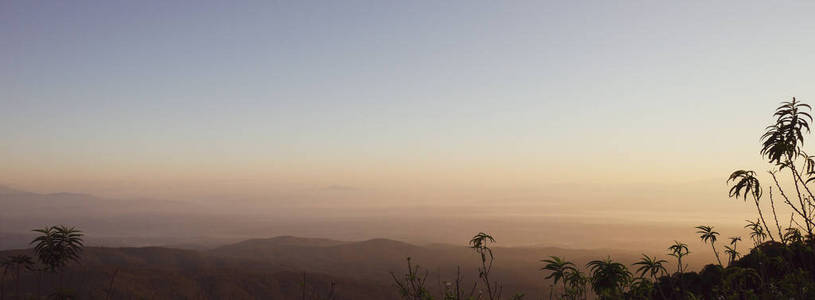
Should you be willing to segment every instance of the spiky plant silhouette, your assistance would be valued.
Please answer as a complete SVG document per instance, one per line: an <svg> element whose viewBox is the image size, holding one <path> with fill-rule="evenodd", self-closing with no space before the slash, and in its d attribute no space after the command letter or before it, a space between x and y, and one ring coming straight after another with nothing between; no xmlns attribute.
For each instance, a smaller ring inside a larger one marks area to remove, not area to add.
<svg viewBox="0 0 815 300"><path fill-rule="evenodd" d="M72 261L78 261L82 250L84 246L82 238L83 234L81 231L73 227L68 227L60 225L32 230L41 234L30 243L34 245L34 253L43 265L44 265L51 271L56 272Z"/></svg>
<svg viewBox="0 0 815 300"><path fill-rule="evenodd" d="M730 242L730 245L725 245L725 252L728 256L728 265L732 264L738 258L740 254L737 250L737 243L742 240L740 236L735 236L737 237L731 237L729 238Z"/></svg>
<svg viewBox="0 0 815 300"><path fill-rule="evenodd" d="M84 246L82 237L83 233L75 228L58 225L32 230L41 234L30 243L34 245L34 252L41 264L45 266L47 271L58 273L59 279L57 289L52 295L52 297L61 299L68 298L72 298L73 291L63 289L63 268L71 262L79 261L81 252Z"/></svg>
<svg viewBox="0 0 815 300"><path fill-rule="evenodd" d="M697 234L699 234L701 240L705 243L710 243L711 246L719 265L722 265L718 252L715 247L715 242L717 241L719 233L713 230L713 227L704 225L700 225L695 228L698 229Z"/></svg>
<svg viewBox="0 0 815 300"><path fill-rule="evenodd" d="M549 260L548 258L540 261L546 263L540 270L545 270L550 271L549 275L544 278L549 279L553 280L552 288L550 290L550 299L554 290L554 286L557 285L558 281L562 281L563 285L563 293L565 294L567 289L566 284L567 286L566 278L569 273L576 271L575 265L572 262L566 261L556 256L550 256Z"/></svg>
<svg viewBox="0 0 815 300"><path fill-rule="evenodd" d="M787 228L784 234L784 240L791 244L796 243L803 243L804 239L804 238L801 232L798 228L790 227L788 228Z"/></svg>
<svg viewBox="0 0 815 300"><path fill-rule="evenodd" d="M765 228L769 228L766 224L760 204L760 199L763 193L760 182L755 176L755 171L737 170L732 173L728 179L728 183L734 183L729 192L729 196L736 198L742 197L745 203L748 195L751 195L754 201L760 219ZM773 236L770 234L770 238L774 240Z"/></svg>
<svg viewBox="0 0 815 300"><path fill-rule="evenodd" d="M632 264L635 266L639 266L636 271L639 275L639 276L644 278L646 274L651 278L655 280L658 276L667 274L667 271L664 265L667 261L662 259L658 259L654 256L655 257L650 257L647 255L643 254L639 261Z"/></svg>
<svg viewBox="0 0 815 300"><path fill-rule="evenodd" d="M588 290L587 291L587 286L589 282L590 278L585 274L579 270L576 269L571 272L567 273L565 280L568 282L569 289L568 289L566 294L568 298L573 300L586 299Z"/></svg>
<svg viewBox="0 0 815 300"><path fill-rule="evenodd" d="M619 299L623 296L624 288L632 279L631 273L627 270L626 266L620 263L612 261L610 257L603 260L595 260L591 261L586 265L590 270L592 275L590 281L594 292L602 299Z"/></svg>
<svg viewBox="0 0 815 300"><path fill-rule="evenodd" d="M639 266L636 271L641 279L644 279L646 274L656 283L658 276L663 276L667 274L667 270L664 265L668 261L661 259L657 259L657 256L651 257L643 253L639 261L633 263L633 266ZM664 298L665 298L661 289L658 289L660 294ZM639 289L644 289L644 286L640 286ZM640 284L643 284L642 281L640 281Z"/></svg>
<svg viewBox="0 0 815 300"><path fill-rule="evenodd" d="M668 255L675 257L677 260L677 273L682 273L685 267L682 262L682 258L690 254L687 244L675 240L675 243L668 247L668 251L670 251Z"/></svg>
<svg viewBox="0 0 815 300"><path fill-rule="evenodd" d="M811 111L811 106L802 103L793 97L791 101L782 102L773 115L776 119L775 123L767 127L762 137L762 148L760 152L769 162L775 164L779 171L787 168L792 176L798 202L797 206L785 195L774 173L771 174L776 185L786 202L804 221L808 235L813 233L812 208L813 195L805 183L815 178L815 168L811 159L801 148L804 143L804 133L810 133L809 123L812 122L812 116L806 111ZM796 160L803 160L805 170L800 170L796 164ZM806 173L810 179L803 180L802 173Z"/></svg>
<svg viewBox="0 0 815 300"><path fill-rule="evenodd" d="M408 273L404 274L401 279L397 275L392 272L390 273L394 282L398 289L402 298L406 300L430 300L432 298L428 290L425 286L425 283L429 274L429 271L425 271L424 273L420 272L420 267L417 265L412 265L410 256L407 259L407 265Z"/></svg>
<svg viewBox="0 0 815 300"><path fill-rule="evenodd" d="M491 300L495 300L500 298L501 290L501 285L497 282L491 282L489 276L493 266L494 258L492 250L489 246L490 243L495 243L495 239L490 235L483 232L478 232L469 242L470 248L474 250L480 257L481 266L479 268L479 278L481 278L487 290L488 298Z"/></svg>
<svg viewBox="0 0 815 300"><path fill-rule="evenodd" d="M765 231L761 224L757 221L745 220L749 223L743 227L750 230L750 236L754 243L756 247L762 243L767 236Z"/></svg>
<svg viewBox="0 0 815 300"><path fill-rule="evenodd" d="M740 254L736 249L736 248L726 245L723 247L725 248L724 253L727 255L728 259L728 266L734 262L738 257Z"/></svg>
<svg viewBox="0 0 815 300"><path fill-rule="evenodd" d="M652 294L654 289L654 283L646 278L638 277L633 279L629 287L629 291L625 293L625 299L654 299Z"/></svg>

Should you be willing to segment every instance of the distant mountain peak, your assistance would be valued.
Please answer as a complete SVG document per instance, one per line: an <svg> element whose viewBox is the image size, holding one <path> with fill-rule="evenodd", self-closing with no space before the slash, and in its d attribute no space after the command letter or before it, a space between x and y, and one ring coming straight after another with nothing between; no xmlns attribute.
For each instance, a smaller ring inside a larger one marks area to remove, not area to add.
<svg viewBox="0 0 815 300"><path fill-rule="evenodd" d="M283 236L278 236L270 238L258 239L251 239L228 245L218 247L220 250L226 249L247 248L245 247L254 248L297 247L327 247L341 245L349 242L346 242L321 238L315 238L299 237L287 235Z"/></svg>
<svg viewBox="0 0 815 300"><path fill-rule="evenodd" d="M50 193L46 195L52 196L67 197L86 198L96 198L95 196L88 194L80 193L62 192L59 192L55 193Z"/></svg>
<svg viewBox="0 0 815 300"><path fill-rule="evenodd" d="M367 240L353 243L348 246L360 247L364 247L387 248L422 248L415 245L400 241L384 238L375 238Z"/></svg>

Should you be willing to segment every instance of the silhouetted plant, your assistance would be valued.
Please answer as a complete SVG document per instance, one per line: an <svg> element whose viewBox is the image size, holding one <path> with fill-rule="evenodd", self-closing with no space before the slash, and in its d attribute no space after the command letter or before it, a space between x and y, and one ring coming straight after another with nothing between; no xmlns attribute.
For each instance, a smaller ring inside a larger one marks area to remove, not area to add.
<svg viewBox="0 0 815 300"><path fill-rule="evenodd" d="M34 245L34 252L38 259L46 268L45 270L59 274L59 283L56 291L50 295L53 298L64 299L73 298L73 291L65 289L62 287L63 269L66 265L73 261L78 261L82 250L84 246L82 238L83 233L73 227L68 227L59 225L32 230L41 234L30 243Z"/></svg>
<svg viewBox="0 0 815 300"><path fill-rule="evenodd" d="M551 272L548 276L544 277L547 279L552 279L553 281L552 287L550 290L550 299L552 296L552 294L555 289L555 285L557 285L558 281L563 281L563 293L566 294L566 278L569 273L576 271L574 264L568 261L563 260L559 257L555 256L550 256L550 259L540 260L547 264L539 270L547 270Z"/></svg>
<svg viewBox="0 0 815 300"><path fill-rule="evenodd" d="M82 232L72 227L58 226L54 226L41 229L32 230L41 234L30 243L34 245L34 252L41 263L47 267L50 271L55 272L59 270L70 262L79 260L81 252L84 246L82 238Z"/></svg>
<svg viewBox="0 0 815 300"><path fill-rule="evenodd" d="M777 118L776 123L767 127L765 133L762 137L763 142L761 152L771 163L782 164L786 163L793 157L800 154L800 145L803 144L803 131L809 132L809 124L812 120L812 117L802 109L812 109L809 105L799 102L793 97L792 101L788 101L782 102L773 115Z"/></svg>
<svg viewBox="0 0 815 300"><path fill-rule="evenodd" d="M778 173L775 171L769 171L768 173L771 177L780 194L784 200L784 203L788 205L793 211L793 214L791 219L791 223L795 222L794 216L798 215L802 220L805 224L808 234L810 231L814 224L811 217L811 213L807 212L807 208L804 204L803 197L799 191L797 194L799 197L799 202L801 205L801 209L792 203L789 198L783 190L780 184L776 175ZM812 206L811 203L808 202L809 206ZM807 199L812 199L811 196Z"/></svg>
<svg viewBox="0 0 815 300"><path fill-rule="evenodd" d="M635 300L644 300L653 299L654 283L646 278L640 277L634 279L631 284L629 291L625 295L624 299Z"/></svg>
<svg viewBox="0 0 815 300"><path fill-rule="evenodd" d="M664 265L667 261L666 260L658 259L655 257L650 257L642 253L642 258L637 262L632 265L639 266L636 271L641 279L644 279L646 274L655 282L659 276L663 276L667 274L667 270ZM641 294L645 291L645 286L639 286L635 294L639 296L645 296ZM653 289L653 284L651 284L649 288ZM661 288L659 290L660 294L662 294ZM646 284L641 281L640 284Z"/></svg>
<svg viewBox="0 0 815 300"><path fill-rule="evenodd" d="M757 221L745 220L749 223L743 227L750 229L750 236L754 243L756 247L763 242L767 235L764 230L761 224Z"/></svg>
<svg viewBox="0 0 815 300"><path fill-rule="evenodd" d="M788 228L787 228L784 234L784 240L791 244L796 243L803 243L804 238L801 232L798 228L790 227Z"/></svg>
<svg viewBox="0 0 815 300"><path fill-rule="evenodd" d="M775 123L767 127L765 133L762 137L762 146L761 153L770 163L774 163L780 170L788 169L792 177L799 206L793 205L783 193L782 189L774 173L771 173L778 189L782 194L786 202L804 220L808 234L812 234L813 226L811 211L813 196L806 184L812 177L815 173L815 166L813 166L812 160L801 148L804 142L804 132L809 133L810 129L809 123L812 119L811 115L804 110L811 110L810 106L800 102L794 96L792 101L782 102L773 115L776 119ZM804 180L796 165L796 160L803 159L804 169L810 179ZM810 197L804 196L804 192Z"/></svg>
<svg viewBox="0 0 815 300"><path fill-rule="evenodd" d="M594 292L602 299L618 299L622 297L625 288L629 283L632 278L631 274L623 264L613 261L609 258L602 260L595 260L588 263L587 266L592 273L590 281Z"/></svg>
<svg viewBox="0 0 815 300"><path fill-rule="evenodd" d="M815 299L815 241L813 217L815 213L814 197L808 185L815 180L815 156L810 156L803 151L803 133L809 133L810 114L806 112L810 107L794 99L790 102L784 102L775 112L776 120L762 137L761 153L776 169L769 172L776 190L785 203L793 210L788 228L782 232L775 209L773 187L768 188L769 201L780 242L776 242L761 208L762 186L754 171L738 170L728 176L729 196L735 198L752 198L759 216L755 221L747 220L754 248L742 256L738 247L741 237L730 237L728 245L723 246L728 259L727 267L723 266L716 244L719 234L710 226L696 226L701 241L710 244L718 263L706 265L699 273L689 271L683 260L690 252L686 244L677 241L668 248L669 254L677 259L676 273L667 277L666 261L645 255L633 264L639 277L635 280L625 266L610 259L592 261L587 264L592 276L587 278L571 263L555 256L542 260L546 265L540 269L552 272L545 278L552 279L551 299L559 281L563 281L563 299L585 299L588 282L599 299ZM479 277L485 285L490 299L495 300L500 293L500 286L488 279L494 258L488 244L495 241L488 234L480 233L470 241L470 247L480 254L481 262ZM786 194L779 181L778 173L789 169L796 193ZM445 298L445 300L461 300L457 298ZM804 235L800 228L807 230Z"/></svg>
<svg viewBox="0 0 815 300"><path fill-rule="evenodd" d="M575 269L567 274L565 279L568 283L569 288L566 292L566 297L573 300L586 299L588 290L587 288L590 278L579 270Z"/></svg>
<svg viewBox="0 0 815 300"><path fill-rule="evenodd" d="M697 234L700 234L700 239L705 243L710 243L713 251L717 260L720 266L722 264L718 252L715 247L715 243L717 240L719 233L713 230L713 227L703 225L695 227L698 229Z"/></svg>
<svg viewBox="0 0 815 300"><path fill-rule="evenodd" d="M413 266L410 257L407 257L407 263L408 273L404 274L401 279L392 272L390 273L395 285L397 287L402 298L408 300L428 300L433 299L425 285L429 272L425 271L423 276L418 265Z"/></svg>
<svg viewBox="0 0 815 300"><path fill-rule="evenodd" d="M730 246L725 245L725 252L728 256L728 265L729 265L739 257L739 253L737 250L737 244L740 240L741 242L741 238L742 237L739 236L735 237L730 237Z"/></svg>
<svg viewBox="0 0 815 300"><path fill-rule="evenodd" d="M682 258L690 254L687 244L678 241L674 241L676 242L672 245L667 248L670 252L669 255L675 257L677 260L677 273L682 273L685 267L682 262Z"/></svg>
<svg viewBox="0 0 815 300"><path fill-rule="evenodd" d="M469 241L470 248L480 255L481 261L481 265L479 268L479 275L487 290L488 298L491 300L495 300L500 298L501 290L501 286L497 281L491 283L489 277L494 261L494 256L492 250L489 246L489 243L495 243L495 239L490 235L483 232L479 232Z"/></svg>
<svg viewBox="0 0 815 300"><path fill-rule="evenodd" d="M666 260L658 259L655 257L650 257L642 253L642 258L637 262L632 265L639 266L636 271L640 277L645 278L646 273L651 279L655 279L659 276L667 274L667 271L663 264L668 262Z"/></svg>
<svg viewBox="0 0 815 300"><path fill-rule="evenodd" d="M752 195L761 221L765 228L768 228L764 219L760 204L760 199L762 195L762 189L759 181L755 176L755 171L737 170L730 175L728 182L734 182L734 183L729 192L729 196L737 198L741 196L746 201L748 194ZM774 239L770 233L770 238L774 240Z"/></svg>

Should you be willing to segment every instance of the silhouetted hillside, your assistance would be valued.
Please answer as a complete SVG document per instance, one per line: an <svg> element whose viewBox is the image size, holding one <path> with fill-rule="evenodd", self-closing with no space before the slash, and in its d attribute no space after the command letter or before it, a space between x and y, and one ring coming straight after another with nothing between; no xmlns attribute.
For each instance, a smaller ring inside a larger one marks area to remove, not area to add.
<svg viewBox="0 0 815 300"><path fill-rule="evenodd" d="M208 251L210 255L227 258L238 258L281 266L292 269L305 270L387 286L391 283L389 272L403 273L407 257L411 257L413 262L429 270L434 281L453 279L460 265L465 282L472 282L475 278L478 259L471 249L461 245L436 244L425 246L419 246L387 239L375 239L357 242L344 242L329 240L288 237L279 237L268 239L255 239L224 246ZM548 285L540 268L539 260L552 255L568 257L579 265L583 265L590 260L610 256L627 263L634 262L639 253L605 250L580 250L556 248L528 247L495 247L496 263L494 270L496 277L503 281L507 292L523 292L533 299L539 296L548 295ZM437 284L430 284L431 290L438 290Z"/></svg>
<svg viewBox="0 0 815 300"><path fill-rule="evenodd" d="M101 248L91 247L84 250L81 265L73 265L66 271L65 284L74 288L78 297L90 299L105 299L112 280L112 298L180 299L300 299L303 290L302 285L305 277L306 286L309 292L327 295L331 288L332 282L336 284L335 291L336 299L390 299L395 296L391 287L370 282L360 282L344 278L309 272L303 272L271 263L216 257L195 251L154 247L142 248ZM37 279L34 273L23 272L21 288L26 295L36 295ZM49 274L41 282L41 290L52 291L58 277ZM29 252L26 250L0 251L2 257ZM8 278L4 282L7 290L16 287L16 282Z"/></svg>
<svg viewBox="0 0 815 300"><path fill-rule="evenodd" d="M459 265L465 282L473 282L478 258L465 246L439 244L419 246L388 239L376 239L354 242L327 239L281 236L267 239L253 239L219 247L213 250L201 251L155 247L133 248L113 248L89 247L83 252L82 263L69 268L70 286L76 286L83 296L98 299L103 298L113 275L118 270L113 287L114 295L161 299L212 297L223 299L299 299L304 271L309 289L327 293L332 281L336 283L336 299L391 299L395 297L389 272L404 272L406 257L411 257L413 262L429 270L434 281L453 279ZM495 277L505 282L506 292L523 292L533 299L548 293L548 285L537 261L550 255L566 256L580 265L590 260L609 255L623 262L633 262L637 254L604 250L578 250L531 247L508 248L496 247L494 251L496 256ZM36 278L29 274L23 276L23 290L35 291ZM29 250L0 251L3 257ZM55 278L46 278L43 284L53 285ZM8 278L5 282L10 289L14 282ZM438 284L434 283L430 288L438 291Z"/></svg>

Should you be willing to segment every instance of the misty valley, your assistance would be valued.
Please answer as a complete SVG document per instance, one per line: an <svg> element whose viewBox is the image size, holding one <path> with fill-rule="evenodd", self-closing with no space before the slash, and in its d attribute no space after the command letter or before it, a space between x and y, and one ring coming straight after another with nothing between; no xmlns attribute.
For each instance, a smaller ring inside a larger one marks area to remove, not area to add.
<svg viewBox="0 0 815 300"><path fill-rule="evenodd" d="M812 141L815 51L815 1L562 1L553 0L513 1L386 1L198 0L192 1L0 0L0 300L721 300L815 300L815 152Z"/></svg>

